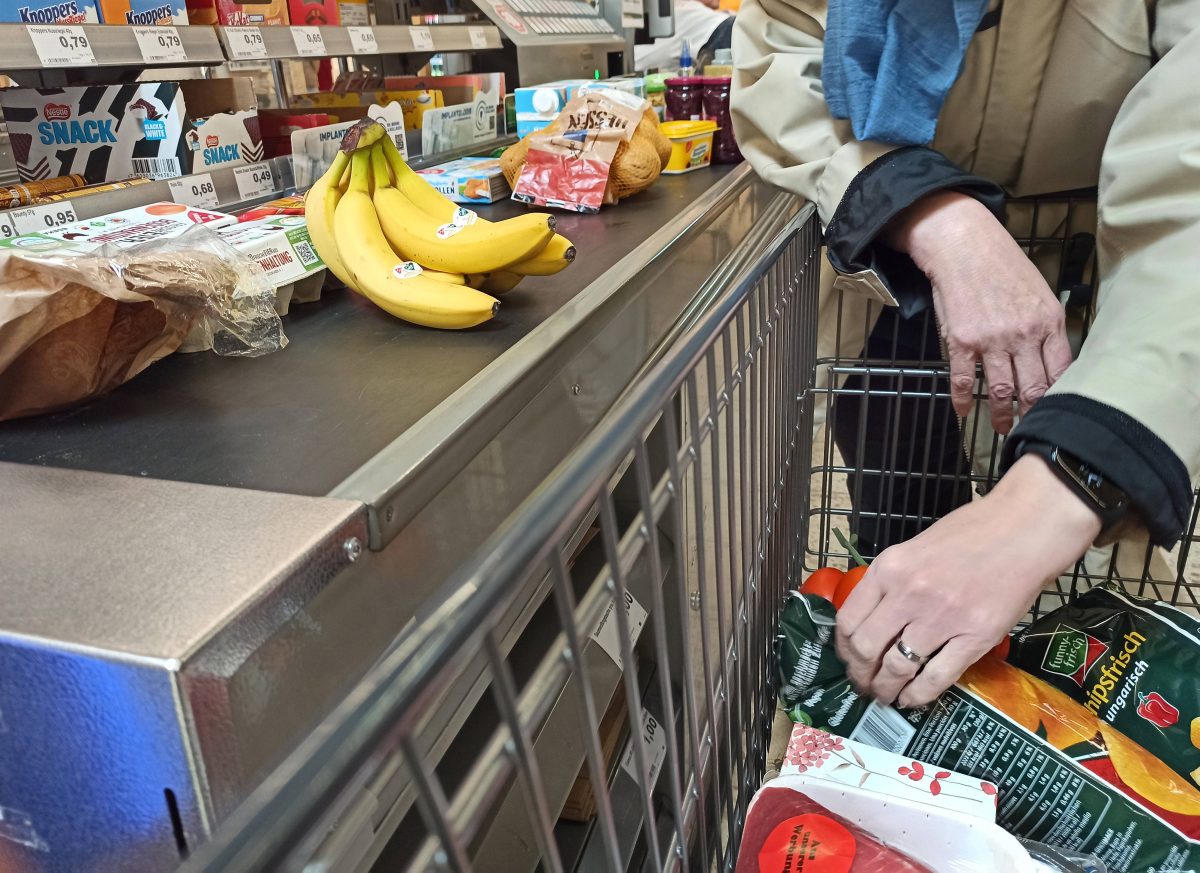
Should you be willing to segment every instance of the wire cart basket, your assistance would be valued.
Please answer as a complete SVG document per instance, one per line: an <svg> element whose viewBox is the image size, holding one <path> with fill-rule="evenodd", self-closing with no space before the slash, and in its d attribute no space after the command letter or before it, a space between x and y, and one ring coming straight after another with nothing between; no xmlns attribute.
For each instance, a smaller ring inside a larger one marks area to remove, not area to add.
<svg viewBox="0 0 1200 873"><path fill-rule="evenodd" d="M1000 441L977 410L963 423L953 419L932 317L926 316L915 343L875 328L880 308L836 293L821 295L821 236L813 210L806 205L751 265L698 310L579 446L446 586L423 620L409 628L342 705L192 858L188 870L313 870L322 844L378 823L383 811L359 803L363 784L384 780L404 786L388 805L396 832L374 870L587 871L733 870L748 804L768 768L776 699L772 645L784 592L812 570L849 559L832 531L855 532L867 551L909 536L993 484ZM1074 195L1017 205L1022 242L1038 263L1054 264L1069 307L1086 312L1091 267L1086 229L1095 211L1088 197ZM1132 591L1195 606L1195 587L1187 556L1195 536L1195 514L1186 539L1172 556L1136 546L1092 555L1049 589L1038 608L1049 608L1104 578L1120 578Z"/></svg>

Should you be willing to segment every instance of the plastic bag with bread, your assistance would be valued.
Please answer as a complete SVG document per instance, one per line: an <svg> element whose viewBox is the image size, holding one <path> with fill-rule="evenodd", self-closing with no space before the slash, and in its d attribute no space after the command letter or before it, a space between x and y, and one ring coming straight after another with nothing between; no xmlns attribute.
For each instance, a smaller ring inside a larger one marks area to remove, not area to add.
<svg viewBox="0 0 1200 873"><path fill-rule="evenodd" d="M513 199L542 206L553 206L583 212L597 212L601 204L614 204L647 188L662 174L671 154L670 141L660 132L658 118L648 102L611 89L589 91L570 100L550 126L526 136L503 153L500 164L513 193Z"/></svg>
<svg viewBox="0 0 1200 873"><path fill-rule="evenodd" d="M121 250L72 251L69 246L43 249L0 249L0 421L67 408L106 394L173 351L211 349L222 355L257 356L283 348L287 341L274 308L275 290L259 265L208 229L199 225L180 236Z"/></svg>

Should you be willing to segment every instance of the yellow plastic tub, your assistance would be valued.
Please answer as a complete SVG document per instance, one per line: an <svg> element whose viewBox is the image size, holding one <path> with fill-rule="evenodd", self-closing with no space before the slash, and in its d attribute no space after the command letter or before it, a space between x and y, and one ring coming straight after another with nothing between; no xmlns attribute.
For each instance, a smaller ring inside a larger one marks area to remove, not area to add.
<svg viewBox="0 0 1200 873"><path fill-rule="evenodd" d="M711 163L714 135L718 128L716 121L702 121L680 120L664 122L661 126L662 132L670 139L672 148L670 159L663 173L674 174L684 173L707 166Z"/></svg>

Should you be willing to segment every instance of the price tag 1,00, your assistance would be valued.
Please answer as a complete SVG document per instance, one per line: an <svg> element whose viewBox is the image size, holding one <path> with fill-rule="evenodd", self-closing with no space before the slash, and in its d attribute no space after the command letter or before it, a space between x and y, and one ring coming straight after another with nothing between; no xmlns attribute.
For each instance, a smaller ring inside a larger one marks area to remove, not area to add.
<svg viewBox="0 0 1200 873"><path fill-rule="evenodd" d="M346 27L350 41L352 50L355 54L377 54L379 50L376 35L372 27L352 27Z"/></svg>
<svg viewBox="0 0 1200 873"><path fill-rule="evenodd" d="M275 192L275 187L272 170L269 163L264 162L235 168L234 173L240 200L248 200L260 197Z"/></svg>
<svg viewBox="0 0 1200 873"><path fill-rule="evenodd" d="M434 41L432 33L429 27L419 26L414 26L409 29L414 48L416 51L434 51Z"/></svg>
<svg viewBox="0 0 1200 873"><path fill-rule="evenodd" d="M27 30L43 67L67 67L96 65L96 59L84 28L78 26L28 25Z"/></svg>
<svg viewBox="0 0 1200 873"><path fill-rule="evenodd" d="M200 208L214 210L218 208L220 204L211 175L206 173L168 180L173 202Z"/></svg>
<svg viewBox="0 0 1200 873"><path fill-rule="evenodd" d="M73 205L67 202L57 202L15 210L10 214L16 230L22 234L37 233L78 221Z"/></svg>
<svg viewBox="0 0 1200 873"><path fill-rule="evenodd" d="M231 57L235 60L256 59L262 59L267 57L267 51L260 28L256 27L225 27L224 31Z"/></svg>
<svg viewBox="0 0 1200 873"><path fill-rule="evenodd" d="M178 29L173 26L135 26L133 30L144 62L149 64L164 63L187 63L187 55Z"/></svg>
<svg viewBox="0 0 1200 873"><path fill-rule="evenodd" d="M650 786L655 784L666 754L666 728L647 710L643 709L643 727L642 736L646 764L649 770L644 783ZM621 766L631 777L640 782L634 748L635 738L631 736Z"/></svg>

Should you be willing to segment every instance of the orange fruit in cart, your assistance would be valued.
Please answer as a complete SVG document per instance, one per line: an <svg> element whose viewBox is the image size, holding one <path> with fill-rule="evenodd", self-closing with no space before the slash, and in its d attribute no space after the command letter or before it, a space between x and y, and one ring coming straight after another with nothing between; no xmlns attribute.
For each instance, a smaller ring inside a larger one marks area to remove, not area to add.
<svg viewBox="0 0 1200 873"><path fill-rule="evenodd" d="M839 611L850 594L867 573L868 565L858 565L845 572L838 584L832 599L833 604Z"/></svg>
<svg viewBox="0 0 1200 873"><path fill-rule="evenodd" d="M841 570L831 567L826 567L817 570L806 579L799 589L801 593L813 595L833 602L839 583L845 574Z"/></svg>

